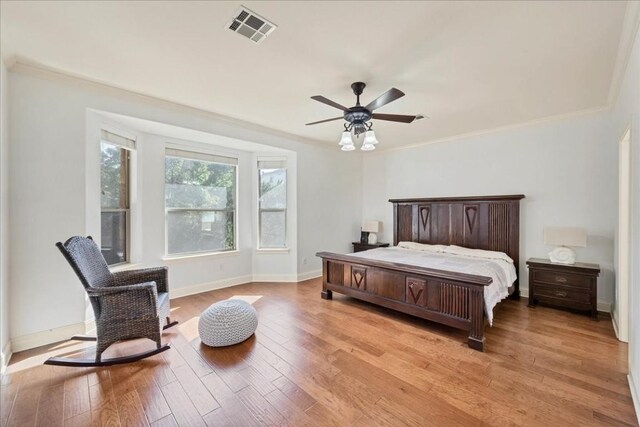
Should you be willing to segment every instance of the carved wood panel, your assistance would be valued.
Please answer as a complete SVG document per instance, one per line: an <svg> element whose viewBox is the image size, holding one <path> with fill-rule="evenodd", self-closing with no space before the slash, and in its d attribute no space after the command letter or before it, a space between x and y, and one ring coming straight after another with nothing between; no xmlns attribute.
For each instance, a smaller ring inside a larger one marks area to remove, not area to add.
<svg viewBox="0 0 640 427"><path fill-rule="evenodd" d="M367 290L366 283L366 268L352 266L351 271L351 287L363 291Z"/></svg>
<svg viewBox="0 0 640 427"><path fill-rule="evenodd" d="M510 253L510 231L509 220L510 214L509 204L505 203L497 204L489 204L489 219L488 223L489 233L489 249L491 250L504 252L508 254Z"/></svg>
<svg viewBox="0 0 640 427"><path fill-rule="evenodd" d="M468 287L456 285L451 283L441 282L440 287L440 296L441 298L440 311L445 314L455 317L466 319L470 319L469 294L470 291Z"/></svg>
<svg viewBox="0 0 640 427"><path fill-rule="evenodd" d="M408 277L407 276L406 281L405 302L421 306L426 306L426 296L427 292L426 285L426 280Z"/></svg>

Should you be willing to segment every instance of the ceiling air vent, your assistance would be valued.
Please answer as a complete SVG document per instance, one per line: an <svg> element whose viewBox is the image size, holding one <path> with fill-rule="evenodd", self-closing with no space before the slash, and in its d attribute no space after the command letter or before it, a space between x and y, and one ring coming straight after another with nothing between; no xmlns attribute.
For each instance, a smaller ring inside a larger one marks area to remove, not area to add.
<svg viewBox="0 0 640 427"><path fill-rule="evenodd" d="M256 14L243 6L241 6L235 14L231 22L227 25L229 29L249 39L255 43L260 43L278 27L264 18Z"/></svg>

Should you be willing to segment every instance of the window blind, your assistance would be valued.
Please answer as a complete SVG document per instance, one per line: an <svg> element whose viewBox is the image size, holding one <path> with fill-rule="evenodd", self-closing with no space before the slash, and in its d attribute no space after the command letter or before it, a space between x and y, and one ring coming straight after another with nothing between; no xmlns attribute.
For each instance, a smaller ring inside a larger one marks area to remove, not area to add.
<svg viewBox="0 0 640 427"><path fill-rule="evenodd" d="M286 169L286 159L276 158L264 158L262 159L258 159L258 169Z"/></svg>
<svg viewBox="0 0 640 427"><path fill-rule="evenodd" d="M209 162L225 164L234 165L238 165L238 159L231 157L216 155L189 151L174 149L166 148L166 155L172 157L178 157L193 160L199 160Z"/></svg>
<svg viewBox="0 0 640 427"><path fill-rule="evenodd" d="M132 139L121 136L105 130L103 129L101 132L101 140L104 142L124 148L130 150L136 150L136 141Z"/></svg>

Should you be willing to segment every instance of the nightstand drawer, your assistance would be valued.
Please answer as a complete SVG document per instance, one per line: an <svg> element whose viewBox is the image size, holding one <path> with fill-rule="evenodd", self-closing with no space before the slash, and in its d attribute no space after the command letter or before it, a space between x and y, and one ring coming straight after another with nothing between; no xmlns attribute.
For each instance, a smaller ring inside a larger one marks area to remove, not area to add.
<svg viewBox="0 0 640 427"><path fill-rule="evenodd" d="M545 286L546 285L536 284L535 289L534 298L538 298L553 299L559 302L563 301L587 304L590 304L591 300L591 295L581 290L572 290L567 287Z"/></svg>
<svg viewBox="0 0 640 427"><path fill-rule="evenodd" d="M539 283L558 285L563 286L570 286L590 289L592 284L592 280L590 277L581 275L562 272L556 272L541 270L537 270L533 272L533 280Z"/></svg>

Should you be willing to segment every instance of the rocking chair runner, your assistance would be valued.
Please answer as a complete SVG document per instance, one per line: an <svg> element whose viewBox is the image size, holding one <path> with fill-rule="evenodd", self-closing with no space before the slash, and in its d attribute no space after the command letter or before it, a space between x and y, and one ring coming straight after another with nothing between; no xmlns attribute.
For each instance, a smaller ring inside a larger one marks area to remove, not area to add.
<svg viewBox="0 0 640 427"><path fill-rule="evenodd" d="M76 236L70 238L63 244L59 242L55 244L65 257L83 284L88 295L94 312L97 332L97 337L73 336L72 340L97 341L95 360L59 357L49 358L44 364L67 366L106 366L137 361L170 349L169 345L161 345L161 330L174 326L178 322L171 322L169 316L168 271L166 267L140 269L111 273L99 248L90 236L86 237ZM116 341L147 337L156 343L156 349L129 356L107 359L102 359L102 353Z"/></svg>

